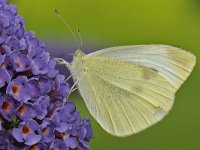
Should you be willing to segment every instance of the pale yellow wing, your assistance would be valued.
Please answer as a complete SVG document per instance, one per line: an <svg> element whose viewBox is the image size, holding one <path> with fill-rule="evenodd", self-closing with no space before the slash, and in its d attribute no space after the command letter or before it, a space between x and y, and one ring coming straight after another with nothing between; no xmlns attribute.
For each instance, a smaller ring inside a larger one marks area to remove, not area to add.
<svg viewBox="0 0 200 150"><path fill-rule="evenodd" d="M84 57L80 64L83 71L84 72L78 73L77 77L79 76L78 88L90 112L104 129L111 134L118 136L128 136L143 130L161 120L169 111L173 105L175 93L183 82L185 81L191 72L195 64L196 59L194 55L179 48L166 45L140 45L138 46L126 46L110 48L98 51L90 54Z"/></svg>
<svg viewBox="0 0 200 150"><path fill-rule="evenodd" d="M172 85L163 77L161 76L159 72L153 69L138 65L127 62L120 61L109 58L103 57L91 57L84 60L83 69L84 67L85 72L81 79L79 80L78 87L83 98L90 112L102 127L109 133L116 136L126 136L131 135L140 131L154 124L160 120L168 113L172 106L174 101L174 95L177 89Z"/></svg>
<svg viewBox="0 0 200 150"><path fill-rule="evenodd" d="M136 45L134 46L122 46L109 48L98 51L90 54L86 56L87 58L95 56L102 56L111 58L123 61L127 61L131 63L138 64L156 70L163 76L174 86L178 89L183 82L184 82L191 72L194 66L196 61L196 57L192 54L180 48L168 45Z"/></svg>

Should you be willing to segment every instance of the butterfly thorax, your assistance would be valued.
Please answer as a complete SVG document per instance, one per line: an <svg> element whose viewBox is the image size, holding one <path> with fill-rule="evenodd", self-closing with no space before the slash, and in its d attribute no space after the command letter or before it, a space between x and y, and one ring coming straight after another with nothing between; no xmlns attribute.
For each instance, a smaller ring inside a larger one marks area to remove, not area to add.
<svg viewBox="0 0 200 150"><path fill-rule="evenodd" d="M79 79L81 74L82 76L84 71L83 68L83 59L85 56L85 54L80 50L76 50L75 54L74 55L73 60L71 64L71 68L70 70L72 75L75 80Z"/></svg>

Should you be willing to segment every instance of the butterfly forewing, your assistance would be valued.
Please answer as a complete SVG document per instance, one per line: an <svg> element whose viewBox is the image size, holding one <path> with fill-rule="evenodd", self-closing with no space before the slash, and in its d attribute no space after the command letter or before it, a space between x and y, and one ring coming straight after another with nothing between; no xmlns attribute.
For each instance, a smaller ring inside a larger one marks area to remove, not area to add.
<svg viewBox="0 0 200 150"><path fill-rule="evenodd" d="M192 54L182 49L173 46L167 45L137 45L133 46L122 46L109 48L98 51L90 54L85 57L101 56L115 59L145 66L153 69L156 70L162 74L172 85L178 89L181 85L184 82L191 72L196 62L196 57Z"/></svg>

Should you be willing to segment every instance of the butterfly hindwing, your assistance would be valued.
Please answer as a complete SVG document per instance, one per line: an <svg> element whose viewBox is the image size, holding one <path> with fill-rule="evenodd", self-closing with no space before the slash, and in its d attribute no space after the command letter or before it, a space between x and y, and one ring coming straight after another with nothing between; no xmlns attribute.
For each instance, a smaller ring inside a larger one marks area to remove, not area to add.
<svg viewBox="0 0 200 150"><path fill-rule="evenodd" d="M92 57L84 62L84 67L86 71L84 79L80 81L78 85L81 93L84 99L89 110L94 117L100 124L105 130L111 134L118 136L126 136L131 135L140 131L148 127L157 122L166 115L172 106L174 101L174 96L176 89L163 77L156 71L149 68L138 65L132 64L127 62L123 62L103 57Z"/></svg>

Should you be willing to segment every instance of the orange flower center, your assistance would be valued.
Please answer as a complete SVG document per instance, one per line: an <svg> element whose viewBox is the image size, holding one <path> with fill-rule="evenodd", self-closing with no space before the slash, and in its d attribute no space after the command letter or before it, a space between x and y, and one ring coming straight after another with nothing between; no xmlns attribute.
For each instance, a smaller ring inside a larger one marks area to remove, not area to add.
<svg viewBox="0 0 200 150"><path fill-rule="evenodd" d="M12 87L12 92L15 94L19 92L19 86L15 85Z"/></svg>
<svg viewBox="0 0 200 150"><path fill-rule="evenodd" d="M2 107L2 109L6 112L8 112L9 108L10 110L11 104L8 102L3 102Z"/></svg>
<svg viewBox="0 0 200 150"><path fill-rule="evenodd" d="M32 145L29 149L30 150L38 150L38 147L36 145Z"/></svg>
<svg viewBox="0 0 200 150"><path fill-rule="evenodd" d="M22 127L22 132L25 134L27 134L31 132L31 129L26 125Z"/></svg>
<svg viewBox="0 0 200 150"><path fill-rule="evenodd" d="M20 114L20 115L24 114L24 113L26 109L26 107L25 106L21 106L18 110L18 111Z"/></svg>
<svg viewBox="0 0 200 150"><path fill-rule="evenodd" d="M16 63L19 68L21 68L22 65L17 59Z"/></svg>
<svg viewBox="0 0 200 150"><path fill-rule="evenodd" d="M42 131L43 134L47 134L48 133L48 129L46 128L45 127Z"/></svg>

